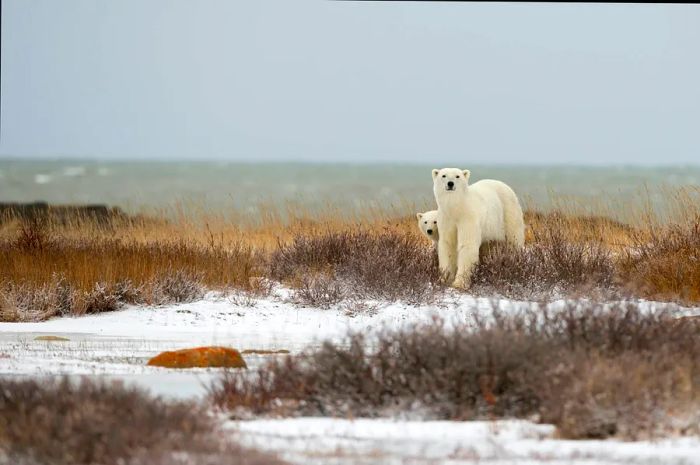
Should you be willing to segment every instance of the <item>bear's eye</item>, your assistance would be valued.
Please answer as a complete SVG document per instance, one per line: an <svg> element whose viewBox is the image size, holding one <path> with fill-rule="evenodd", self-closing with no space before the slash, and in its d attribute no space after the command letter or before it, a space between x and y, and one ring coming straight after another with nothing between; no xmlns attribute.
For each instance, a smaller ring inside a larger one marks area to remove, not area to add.
<svg viewBox="0 0 700 465"><path fill-rule="evenodd" d="M446 174L445 176L443 173L442 178L446 178Z"/></svg>
<svg viewBox="0 0 700 465"><path fill-rule="evenodd" d="M426 222L425 220L424 224L428 224L427 220Z"/></svg>
<svg viewBox="0 0 700 465"><path fill-rule="evenodd" d="M457 174L456 178L460 178L459 174L458 176Z"/></svg>
<svg viewBox="0 0 700 465"><path fill-rule="evenodd" d="M434 224L438 223L436 222L438 221L434 221Z"/></svg>

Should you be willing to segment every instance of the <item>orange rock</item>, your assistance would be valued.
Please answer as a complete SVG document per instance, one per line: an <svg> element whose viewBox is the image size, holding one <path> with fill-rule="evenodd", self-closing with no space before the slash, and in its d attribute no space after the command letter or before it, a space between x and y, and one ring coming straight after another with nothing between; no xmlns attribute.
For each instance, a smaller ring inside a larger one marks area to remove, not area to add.
<svg viewBox="0 0 700 465"><path fill-rule="evenodd" d="M69 341L70 339L64 337L52 335L44 335L42 336L38 336L33 340L40 341L55 341L60 342L65 341Z"/></svg>
<svg viewBox="0 0 700 465"><path fill-rule="evenodd" d="M237 350L229 348L209 346L210 347L202 347L163 352L149 360L148 365L170 368L191 368L214 367L239 368L248 368L241 355Z"/></svg>

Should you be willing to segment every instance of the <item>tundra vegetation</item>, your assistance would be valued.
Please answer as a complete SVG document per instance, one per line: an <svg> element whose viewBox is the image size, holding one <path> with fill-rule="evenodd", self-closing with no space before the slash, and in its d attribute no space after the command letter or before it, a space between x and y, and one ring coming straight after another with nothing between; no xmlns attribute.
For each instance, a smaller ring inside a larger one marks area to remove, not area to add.
<svg viewBox="0 0 700 465"><path fill-rule="evenodd" d="M415 226L415 206L403 206L390 210L361 209L358 214L332 208L311 214L300 209L260 209L260 216L231 211L228 215L181 210L131 216L110 209L98 217L59 209L61 215L52 215L50 207L41 216L14 215L6 210L0 223L0 321L37 321L59 315L80 315L114 310L127 303L158 304L195 300L208 290L227 291L252 298L268 294L271 282L280 282L292 289L291 300L300 305L330 307L341 302L402 301L413 305L441 300L446 288L440 281L434 249ZM623 208L629 221L612 220L611 208L584 208L562 201L552 210L543 213L535 208L526 209L526 247L517 253L494 244L485 244L469 292L477 295L532 299L588 294L621 295L689 304L700 303L700 190L687 189L666 194L666 217L652 214L642 204Z"/></svg>
<svg viewBox="0 0 700 465"><path fill-rule="evenodd" d="M700 320L696 318L676 318L671 309L651 312L632 301L610 304L587 300L569 301L557 310L545 305L516 313L500 311L495 304L488 313L475 314L473 321L455 326L443 322L381 332L377 335L352 334L339 343L326 342L319 350L274 360L251 374L230 372L210 389L212 401L235 417L270 416L388 417L454 420L484 420L502 418L523 418L555 424L560 437L576 439L608 438L642 439L685 434L699 435L700 405Z"/></svg>
<svg viewBox="0 0 700 465"><path fill-rule="evenodd" d="M66 380L15 380L0 378L0 464L5 465L269 465L283 465L276 458L253 450L246 449L229 440L215 419L209 415L204 405L181 401L166 401L152 396L141 390L113 383L91 381L86 379L79 383Z"/></svg>
<svg viewBox="0 0 700 465"><path fill-rule="evenodd" d="M526 247L517 253L497 244L484 245L469 294L540 301L539 307L505 313L494 303L490 311L475 313L472 321L458 325L447 321L369 335L351 334L339 343L328 342L308 353L279 355L253 372L231 371L211 386L208 401L231 417L320 415L348 417L377 416L453 419L525 418L555 424L559 435L568 438L645 438L699 433L700 319L679 316L675 304L700 305L700 190L688 190L668 196L667 218L627 206L628 220L613 217L607 209L582 209L563 203L553 210L526 209ZM358 216L332 209L319 213L263 209L264 215L167 212L133 216L116 213L96 221L94 217L65 213L17 217L7 212L0 222L0 321L40 321L51 317L113 311L128 303L154 305L195 300L211 289L234 294L236 302L247 303L270 294L273 282L288 286L293 304L326 308L348 303L361 311L366 302L438 303L455 295L440 282L435 250L416 227L414 206L403 206L392 212L364 209ZM228 442L204 405L163 401L124 387L89 382L77 383L0 379L0 463L34 464L53 463L210 463L275 464L276 459ZM639 302L639 298L671 302L664 311ZM557 297L575 297L555 309L547 303Z"/></svg>

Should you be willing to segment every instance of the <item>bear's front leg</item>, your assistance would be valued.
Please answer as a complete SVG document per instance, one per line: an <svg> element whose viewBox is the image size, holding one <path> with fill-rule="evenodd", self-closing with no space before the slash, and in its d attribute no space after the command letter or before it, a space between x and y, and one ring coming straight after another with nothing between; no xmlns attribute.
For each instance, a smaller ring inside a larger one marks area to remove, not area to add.
<svg viewBox="0 0 700 465"><path fill-rule="evenodd" d="M470 288L472 271L479 261L479 251L481 243L481 235L479 230L473 225L467 224L464 228L458 235L457 266L456 277L453 283L453 287L462 289L466 289Z"/></svg>
<svg viewBox="0 0 700 465"><path fill-rule="evenodd" d="M438 258L441 276L448 283L452 282L455 278L457 267L455 244L448 241L447 234L444 234L439 237L437 249L438 249Z"/></svg>

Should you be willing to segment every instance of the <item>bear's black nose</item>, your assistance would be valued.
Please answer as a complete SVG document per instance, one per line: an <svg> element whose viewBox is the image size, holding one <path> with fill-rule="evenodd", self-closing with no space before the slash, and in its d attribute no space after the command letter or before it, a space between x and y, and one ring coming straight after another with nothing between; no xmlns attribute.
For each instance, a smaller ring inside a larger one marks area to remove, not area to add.
<svg viewBox="0 0 700 465"><path fill-rule="evenodd" d="M454 187L454 183L453 181L449 181L447 184L448 187L450 188Z"/></svg>
<svg viewBox="0 0 700 465"><path fill-rule="evenodd" d="M432 229L428 229L427 232L429 235L432 234L433 230Z"/></svg>

